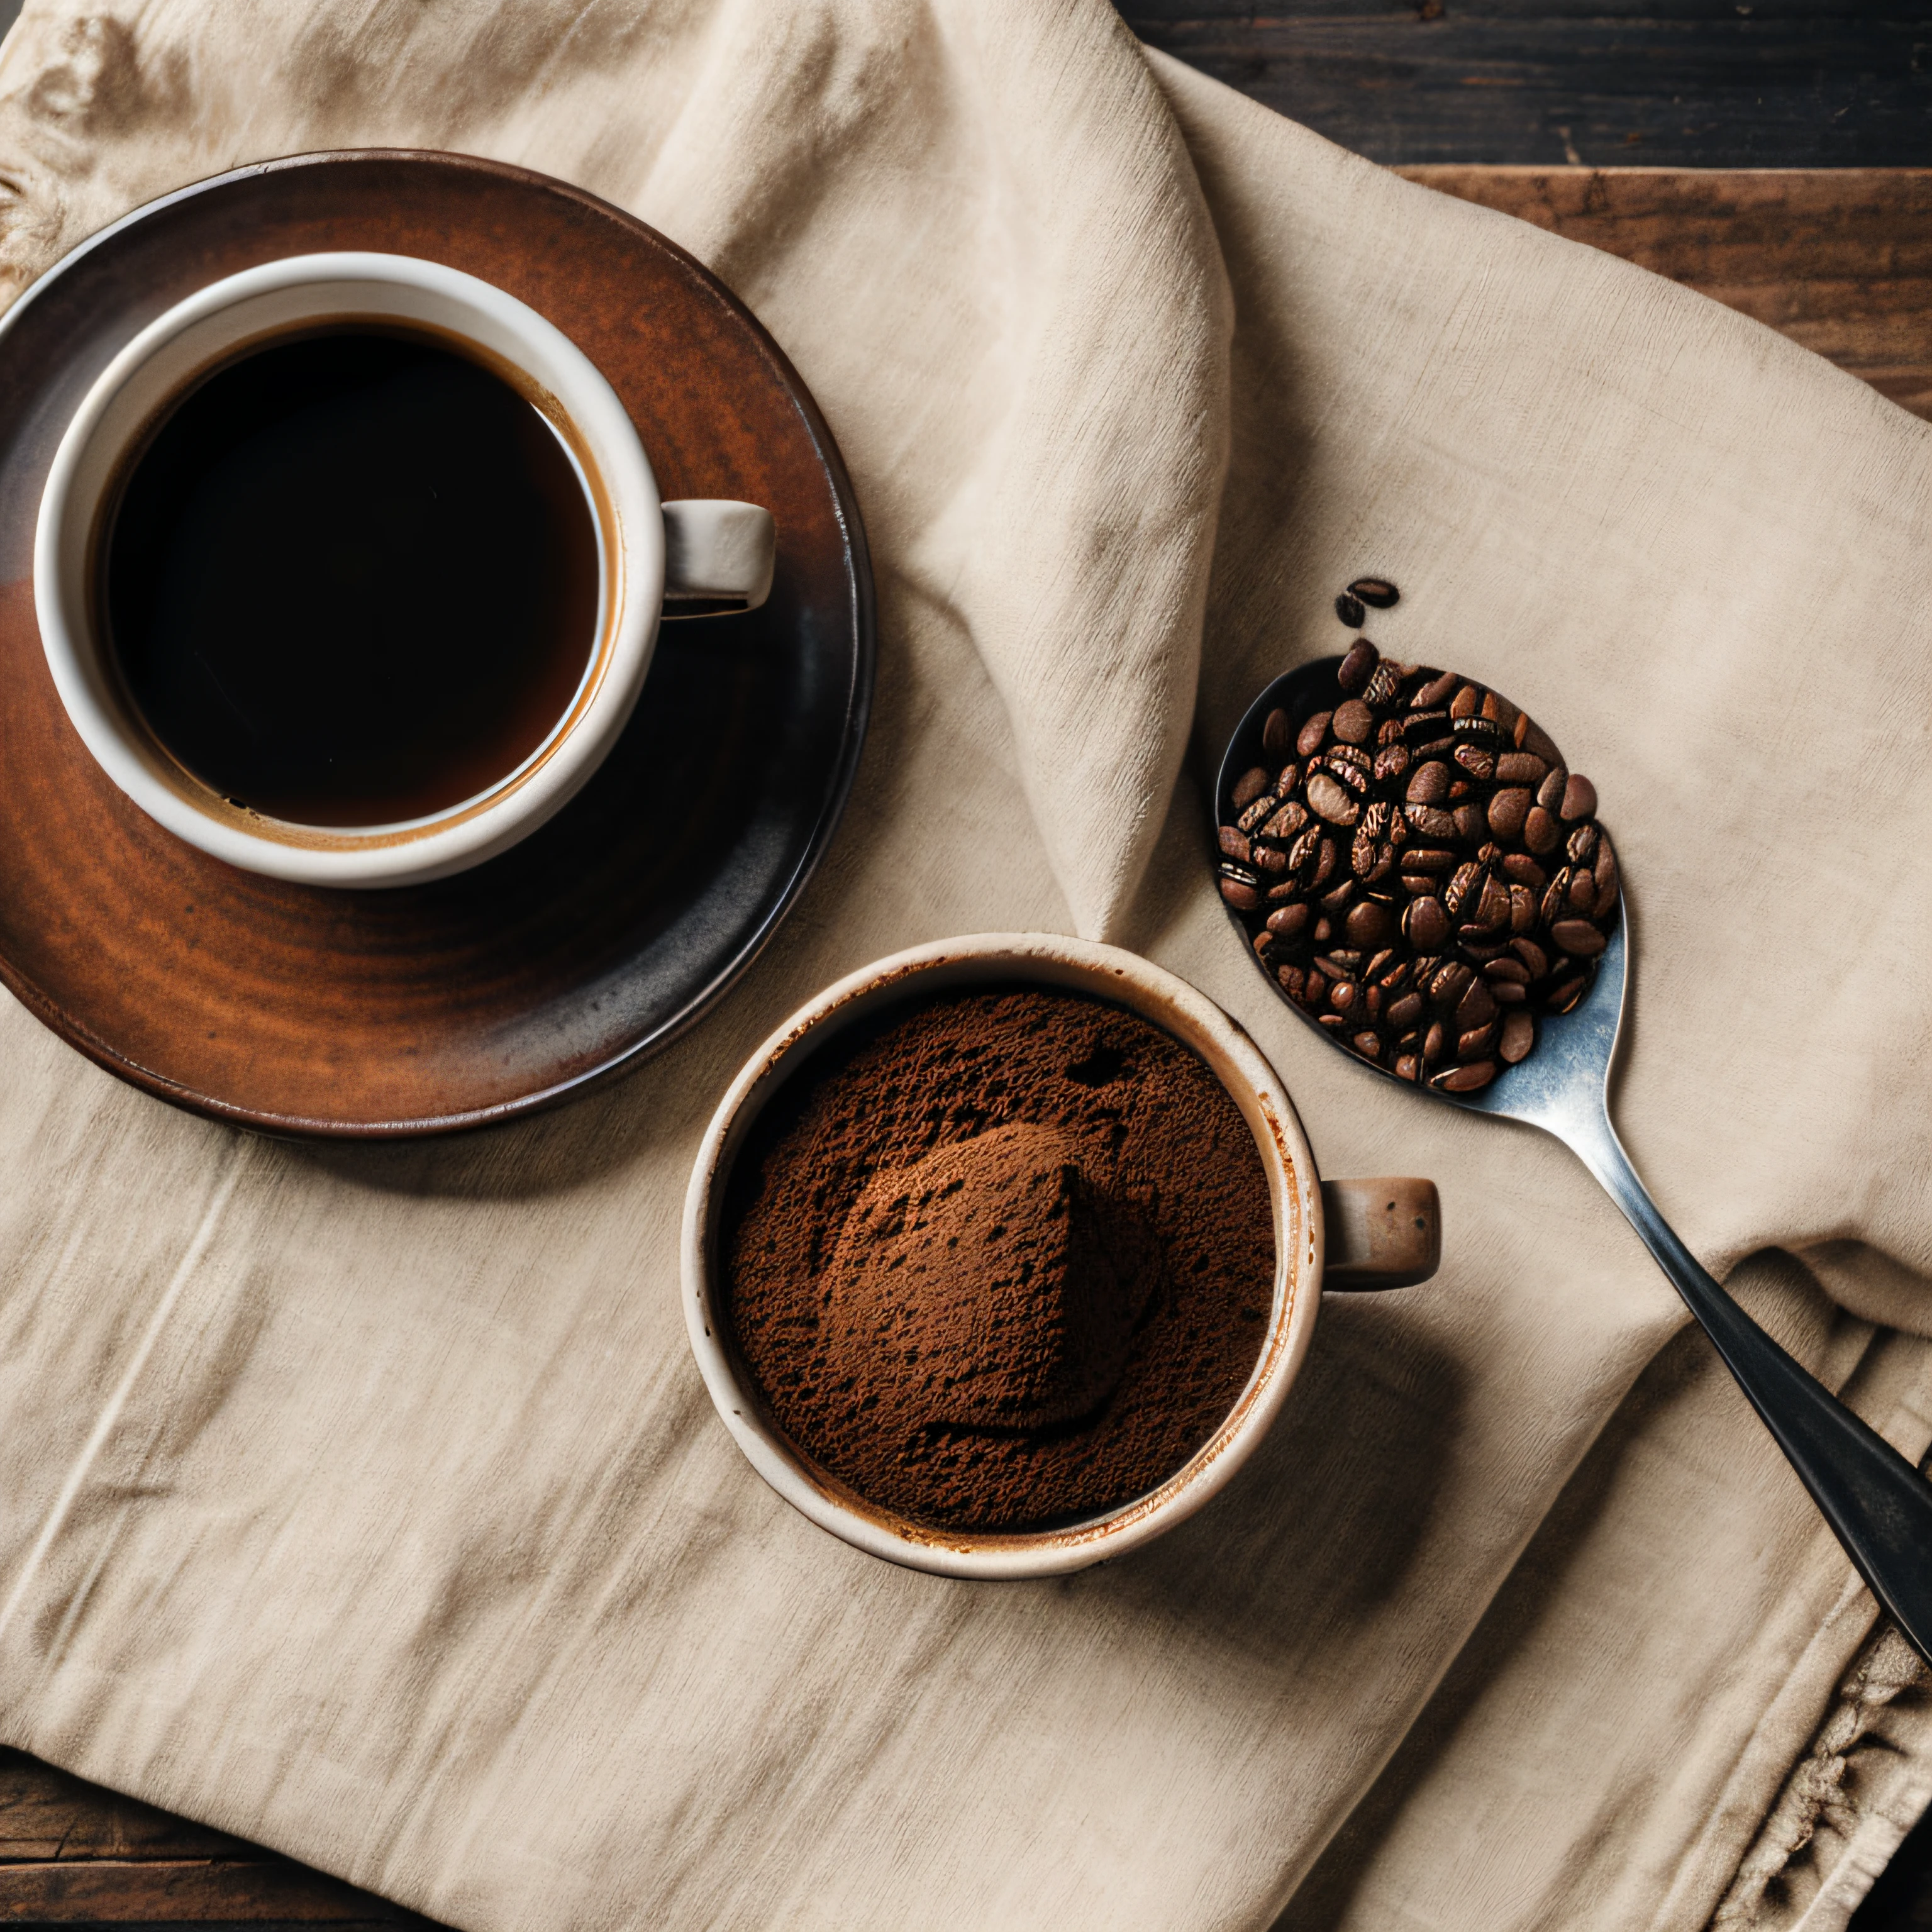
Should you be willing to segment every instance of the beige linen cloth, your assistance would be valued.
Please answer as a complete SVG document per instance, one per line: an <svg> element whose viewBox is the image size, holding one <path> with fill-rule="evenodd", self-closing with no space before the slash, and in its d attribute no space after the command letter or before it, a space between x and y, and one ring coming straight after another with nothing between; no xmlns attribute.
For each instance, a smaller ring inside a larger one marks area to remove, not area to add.
<svg viewBox="0 0 1932 1932"><path fill-rule="evenodd" d="M1796 1484L1604 1197L1554 1143L1407 1096L1331 1054L1274 998L1213 896L1198 776L1261 682L1344 640L1330 601L1360 571L1393 574L1404 599L1373 628L1390 651L1478 671L1544 720L1598 787L1622 850L1636 939L1636 1015L1618 1118L1667 1214L1765 1320L1912 1455L1932 1438L1932 1112L1924 1087L1932 989L1932 431L1766 330L1627 266L1405 184L1137 46L1101 0L126 0L112 13L32 0L0 56L0 261L11 294L93 229L158 192L245 160L332 146L401 143L482 152L567 176L653 222L724 276L772 328L818 394L854 473L879 572L881 666L872 740L830 861L762 962L698 1031L614 1091L518 1129L417 1148L314 1151L208 1126L118 1086L8 1006L0 1036L0 1737L471 1928L1480 1928L1838 1926L1932 1789L1924 1692ZM730 1448L686 1356L674 1235L693 1147L728 1078L766 1029L834 975L896 946L955 931L1031 926L1108 935L1176 968L1241 1018L1283 1070L1328 1172L1429 1173L1443 1186L1448 1244L1435 1285L1329 1303L1303 1386L1252 1466L1202 1516L1131 1559L1053 1584L972 1586L859 1556L777 1502Z"/></svg>

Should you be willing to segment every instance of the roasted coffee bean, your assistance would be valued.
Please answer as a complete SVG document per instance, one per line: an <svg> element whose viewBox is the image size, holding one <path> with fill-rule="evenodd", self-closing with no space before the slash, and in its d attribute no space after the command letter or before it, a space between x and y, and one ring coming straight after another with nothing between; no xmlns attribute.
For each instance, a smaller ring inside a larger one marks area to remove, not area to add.
<svg viewBox="0 0 1932 1932"><path fill-rule="evenodd" d="M1291 762L1283 766L1270 789L1279 796L1287 797L1294 791L1299 781L1300 769L1297 764Z"/></svg>
<svg viewBox="0 0 1932 1932"><path fill-rule="evenodd" d="M1472 976L1455 1008L1455 1020L1458 1029L1465 1030L1484 1025L1495 1017L1498 1006L1492 988L1483 978Z"/></svg>
<svg viewBox="0 0 1932 1932"><path fill-rule="evenodd" d="M1352 1010L1360 990L1353 981L1344 978L1334 980L1329 987L1328 1004L1335 1011L1345 1013Z"/></svg>
<svg viewBox="0 0 1932 1932"><path fill-rule="evenodd" d="M1336 840L1323 836L1319 845L1313 874L1308 884L1311 892L1320 888L1334 872L1339 860L1339 850Z"/></svg>
<svg viewBox="0 0 1932 1932"><path fill-rule="evenodd" d="M1461 681L1458 674L1450 672L1433 675L1412 696L1411 708L1416 712L1431 712L1445 706Z"/></svg>
<svg viewBox="0 0 1932 1932"><path fill-rule="evenodd" d="M1400 667L1384 658L1372 673L1362 694L1364 701L1372 706L1379 707L1387 706L1400 692L1402 674Z"/></svg>
<svg viewBox="0 0 1932 1932"><path fill-rule="evenodd" d="M1264 722L1262 734L1262 749L1269 758L1279 760L1286 754L1294 737L1293 721L1286 710L1278 707L1270 712Z"/></svg>
<svg viewBox="0 0 1932 1932"><path fill-rule="evenodd" d="M1351 944L1369 951L1381 946L1396 932L1397 921L1389 907L1370 899L1357 902L1349 910L1344 926Z"/></svg>
<svg viewBox="0 0 1932 1932"><path fill-rule="evenodd" d="M1384 745L1377 753L1372 768L1372 775L1378 782L1386 783L1400 778L1408 768L1410 762L1410 754L1406 746L1398 741Z"/></svg>
<svg viewBox="0 0 1932 1932"><path fill-rule="evenodd" d="M1404 806L1405 820L1418 836L1437 840L1452 839L1458 836L1456 822L1450 813L1428 805L1408 804Z"/></svg>
<svg viewBox="0 0 1932 1932"><path fill-rule="evenodd" d="M1546 874L1534 860L1523 854L1508 854L1499 862L1504 874L1514 882L1526 886L1534 892L1540 892L1547 882Z"/></svg>
<svg viewBox="0 0 1932 1932"><path fill-rule="evenodd" d="M1220 828L1218 836L1220 850L1225 856L1240 863L1247 863L1250 856L1250 844L1249 838L1236 827L1223 826Z"/></svg>
<svg viewBox="0 0 1932 1932"><path fill-rule="evenodd" d="M1486 815L1483 807L1472 802L1466 802L1456 806L1452 814L1460 836L1467 843L1474 844L1481 842L1486 828Z"/></svg>
<svg viewBox="0 0 1932 1932"><path fill-rule="evenodd" d="M1441 1009L1453 1010L1476 976L1470 968L1460 962L1452 960L1442 965L1430 980L1428 989L1430 1000Z"/></svg>
<svg viewBox="0 0 1932 1932"><path fill-rule="evenodd" d="M1502 929L1509 924L1511 910L1510 890L1492 875L1485 878L1474 916L1476 923L1490 929Z"/></svg>
<svg viewBox="0 0 1932 1932"><path fill-rule="evenodd" d="M1453 1093L1462 1093L1476 1090L1488 1084L1496 1075L1496 1066L1492 1061L1484 1060L1456 1066L1433 1078L1430 1083L1435 1088Z"/></svg>
<svg viewBox="0 0 1932 1932"><path fill-rule="evenodd" d="M1581 975L1563 981L1554 988L1549 995L1546 1004L1551 1012L1558 1014L1568 1012L1579 1002L1591 982L1588 976Z"/></svg>
<svg viewBox="0 0 1932 1932"><path fill-rule="evenodd" d="M1589 871L1579 867L1572 874L1568 892L1569 904L1576 912L1587 917L1595 910L1596 897L1594 876Z"/></svg>
<svg viewBox="0 0 1932 1932"><path fill-rule="evenodd" d="M1550 970L1548 956L1544 949L1534 940L1526 938L1516 938L1511 941L1510 949L1527 968L1532 982L1544 977Z"/></svg>
<svg viewBox="0 0 1932 1932"><path fill-rule="evenodd" d="M1498 760L1496 776L1499 782L1508 784L1534 787L1540 784L1547 770L1542 760L1530 754L1511 751L1502 753Z"/></svg>
<svg viewBox="0 0 1932 1932"><path fill-rule="evenodd" d="M1257 836L1286 842L1295 838L1309 821L1306 808L1298 802L1290 799L1261 826Z"/></svg>
<svg viewBox="0 0 1932 1932"><path fill-rule="evenodd" d="M1494 1042L1498 1028L1498 1022L1493 1019L1480 1028L1466 1031L1459 1036L1456 1046L1456 1057L1460 1059L1472 1059L1487 1052Z"/></svg>
<svg viewBox="0 0 1932 1932"><path fill-rule="evenodd" d="M1287 854L1277 847L1258 845L1251 848L1250 862L1257 871L1274 878L1283 873L1287 868Z"/></svg>
<svg viewBox="0 0 1932 1932"><path fill-rule="evenodd" d="M1397 1078L1412 1083L1418 1081L1420 1071L1420 1064L1416 1055L1412 1054L1402 1054L1396 1060L1394 1070Z"/></svg>
<svg viewBox="0 0 1932 1932"><path fill-rule="evenodd" d="M1404 936L1418 951L1429 952L1438 949L1448 937L1450 923L1439 898L1428 894L1412 900L1404 914L1402 923Z"/></svg>
<svg viewBox="0 0 1932 1932"><path fill-rule="evenodd" d="M1480 890L1484 869L1474 861L1459 865L1444 890L1443 896L1444 907L1453 920L1463 917L1465 908Z"/></svg>
<svg viewBox="0 0 1932 1932"><path fill-rule="evenodd" d="M1406 802L1412 806L1426 806L1438 805L1448 799L1453 776L1450 766L1438 760L1418 765L1409 778L1405 791Z"/></svg>
<svg viewBox="0 0 1932 1932"><path fill-rule="evenodd" d="M1411 846L1403 852L1402 860L1405 872L1428 873L1453 871L1459 862L1454 850L1426 847ZM1425 881L1422 890L1434 890L1437 887Z"/></svg>
<svg viewBox="0 0 1932 1932"><path fill-rule="evenodd" d="M1322 830L1318 824L1310 825L1297 837L1289 851L1289 864L1292 870L1301 873L1310 868L1316 860L1322 836Z"/></svg>
<svg viewBox="0 0 1932 1932"><path fill-rule="evenodd" d="M1318 1023L1339 1036L1346 1032L1351 1023L1348 1016L1341 1013L1324 1012L1318 1016Z"/></svg>
<svg viewBox="0 0 1932 1932"><path fill-rule="evenodd" d="M1336 673L1336 681L1345 692L1355 694L1364 689L1378 662L1380 656L1375 646L1366 638L1358 638L1345 656Z"/></svg>
<svg viewBox="0 0 1932 1932"><path fill-rule="evenodd" d="M1298 903L1282 907L1268 914L1266 928L1284 939L1292 939L1300 934L1308 922L1310 911L1306 903Z"/></svg>
<svg viewBox="0 0 1932 1932"><path fill-rule="evenodd" d="M1568 782L1568 772L1559 765L1550 770L1540 784L1537 792L1536 803L1546 812L1555 812L1559 803Z"/></svg>
<svg viewBox="0 0 1932 1932"><path fill-rule="evenodd" d="M1277 902L1292 898L1300 892L1300 883L1292 878L1284 882L1269 887L1266 894L1269 902Z"/></svg>
<svg viewBox="0 0 1932 1932"><path fill-rule="evenodd" d="M1376 742L1378 747L1384 747L1404 742L1402 721L1398 718L1384 717L1378 726Z"/></svg>
<svg viewBox="0 0 1932 1932"><path fill-rule="evenodd" d="M1499 790L1492 795L1486 814L1489 828L1498 839L1514 844L1520 836L1534 797L1527 788L1514 787Z"/></svg>
<svg viewBox="0 0 1932 1932"><path fill-rule="evenodd" d="M1238 879L1224 877L1220 882L1220 892L1226 902L1239 911L1251 911L1258 908L1262 903L1260 895L1252 884Z"/></svg>
<svg viewBox="0 0 1932 1932"><path fill-rule="evenodd" d="M1559 816L1566 824L1594 815L1598 802L1594 787L1588 779L1580 774L1572 773L1569 778L1562 796Z"/></svg>
<svg viewBox="0 0 1932 1932"><path fill-rule="evenodd" d="M1482 692L1478 686L1466 683L1460 686L1448 707L1451 721L1466 720L1474 717L1480 710Z"/></svg>
<svg viewBox="0 0 1932 1932"><path fill-rule="evenodd" d="M1452 754L1457 764L1475 779L1486 782L1494 776L1496 761L1492 754L1484 746L1458 742L1454 746Z"/></svg>
<svg viewBox="0 0 1932 1932"><path fill-rule="evenodd" d="M1346 591L1336 596L1334 607L1336 615L1342 623L1352 628L1359 628L1366 620L1366 610L1360 601Z"/></svg>
<svg viewBox="0 0 1932 1932"><path fill-rule="evenodd" d="M1392 990L1403 982L1406 976L1406 962L1396 964L1385 973L1384 970L1396 958L1394 949L1385 947L1373 954L1366 968L1367 976L1376 979L1385 992Z"/></svg>
<svg viewBox="0 0 1932 1932"><path fill-rule="evenodd" d="M1604 934L1586 919L1561 919L1552 925L1550 935L1565 953L1578 958L1592 958L1604 950L1606 942Z"/></svg>
<svg viewBox="0 0 1932 1932"><path fill-rule="evenodd" d="M1546 856L1555 850L1562 836L1558 820L1544 808L1539 805L1532 807L1526 815L1522 837L1530 851L1539 856Z"/></svg>
<svg viewBox="0 0 1932 1932"><path fill-rule="evenodd" d="M1534 1042L1534 1022L1528 1012L1515 1010L1504 1016L1498 1048L1498 1057L1508 1065L1516 1065L1526 1057Z"/></svg>
<svg viewBox="0 0 1932 1932"><path fill-rule="evenodd" d="M1539 916L1541 924L1546 928L1558 920L1568 915L1569 910L1568 890L1570 875L1569 868L1561 869L1546 890L1540 904Z"/></svg>
<svg viewBox="0 0 1932 1932"><path fill-rule="evenodd" d="M1371 577L1364 577L1352 582L1348 586L1348 593L1372 608L1384 609L1393 607L1398 601L1400 594L1395 585L1389 580Z"/></svg>
<svg viewBox="0 0 1932 1932"><path fill-rule="evenodd" d="M1366 798L1372 789L1372 780L1370 771L1351 761L1334 756L1324 762L1326 771L1359 798ZM1351 748L1340 746L1338 750Z"/></svg>
<svg viewBox="0 0 1932 1932"><path fill-rule="evenodd" d="M1321 818L1336 826L1352 826L1360 816L1360 807L1356 799L1338 782L1330 772L1325 770L1314 774L1306 783L1306 796L1309 806Z"/></svg>
<svg viewBox="0 0 1932 1932"><path fill-rule="evenodd" d="M1423 1045L1422 1058L1426 1064L1438 1061L1443 1058L1447 1044L1447 1036L1442 1024L1438 1021L1430 1023Z"/></svg>
<svg viewBox="0 0 1932 1932"><path fill-rule="evenodd" d="M1607 910L1615 905L1619 888L1618 867L1612 844L1606 836L1600 838L1594 868L1599 909Z"/></svg>
<svg viewBox="0 0 1932 1932"><path fill-rule="evenodd" d="M1253 937L1253 946L1257 956L1264 962L1277 943L1276 936L1264 928Z"/></svg>
<svg viewBox="0 0 1932 1932"><path fill-rule="evenodd" d="M1375 1031L1366 1030L1353 1036L1351 1042L1354 1050L1364 1058L1372 1060L1379 1059L1382 1051L1382 1043L1378 1036Z"/></svg>
<svg viewBox="0 0 1932 1932"><path fill-rule="evenodd" d="M1497 983L1493 988L1494 996L1500 1004L1506 1006L1526 1002L1529 996L1528 988L1523 986L1506 981Z"/></svg>
<svg viewBox="0 0 1932 1932"><path fill-rule="evenodd" d="M1232 808L1238 813L1269 790L1269 774L1265 769L1256 767L1248 771L1237 782L1232 794Z"/></svg>
<svg viewBox="0 0 1932 1932"><path fill-rule="evenodd" d="M1412 991L1393 1001L1387 1009L1386 1016L1389 1024L1402 1033L1420 1022L1424 1011L1424 1003L1420 995Z"/></svg>
<svg viewBox="0 0 1932 1932"><path fill-rule="evenodd" d="M1510 904L1510 923L1512 934L1525 934L1534 930L1538 916L1537 896L1526 886L1512 883L1508 888Z"/></svg>
<svg viewBox="0 0 1932 1932"><path fill-rule="evenodd" d="M1278 808L1279 800L1274 794L1268 792L1252 802L1241 813L1238 821L1238 829L1245 832L1254 831Z"/></svg>
<svg viewBox="0 0 1932 1932"><path fill-rule="evenodd" d="M1598 837L1598 829L1594 824L1587 823L1577 827L1570 836L1564 848L1566 856L1574 864L1586 865L1590 862L1594 853Z"/></svg>
<svg viewBox="0 0 1932 1932"><path fill-rule="evenodd" d="M1345 877L1330 890L1322 895L1319 903L1326 910L1339 912L1348 904L1356 892L1356 883L1352 878Z"/></svg>
<svg viewBox="0 0 1932 1932"><path fill-rule="evenodd" d="M1297 754L1304 760L1318 754L1326 741L1332 713L1322 711L1313 715L1303 724L1296 741Z"/></svg>
<svg viewBox="0 0 1932 1932"><path fill-rule="evenodd" d="M1305 969L1292 964L1283 964L1276 970L1277 982L1291 999L1298 1003L1303 999L1306 977Z"/></svg>
<svg viewBox="0 0 1932 1932"><path fill-rule="evenodd" d="M1345 745L1360 747L1373 736L1376 721L1367 705L1358 698L1350 698L1339 706L1332 715L1330 728L1335 737Z"/></svg>

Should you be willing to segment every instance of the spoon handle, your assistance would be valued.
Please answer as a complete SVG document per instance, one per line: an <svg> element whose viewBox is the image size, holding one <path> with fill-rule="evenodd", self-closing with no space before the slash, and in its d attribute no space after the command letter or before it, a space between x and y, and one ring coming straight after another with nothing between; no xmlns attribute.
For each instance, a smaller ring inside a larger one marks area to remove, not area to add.
<svg viewBox="0 0 1932 1932"><path fill-rule="evenodd" d="M1618 1204L1677 1288L1800 1478L1859 1573L1920 1656L1932 1663L1932 1487L1914 1466L1826 1389L1760 1328L1694 1257L1657 1208L1630 1163L1604 1111L1588 1130L1562 1136Z"/></svg>

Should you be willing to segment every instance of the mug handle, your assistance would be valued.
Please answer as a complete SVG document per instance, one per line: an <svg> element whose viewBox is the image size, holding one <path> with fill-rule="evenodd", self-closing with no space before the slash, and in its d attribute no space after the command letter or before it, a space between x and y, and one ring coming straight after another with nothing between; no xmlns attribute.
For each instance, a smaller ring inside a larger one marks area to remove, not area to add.
<svg viewBox="0 0 1932 1932"><path fill-rule="evenodd" d="M690 499L662 503L666 542L664 619L674 620L753 610L764 604L771 590L775 566L775 521L769 510L753 504L729 500Z"/></svg>
<svg viewBox="0 0 1932 1932"><path fill-rule="evenodd" d="M1440 1203L1436 1184L1426 1179L1384 1177L1324 1181L1322 1184L1326 1240L1323 1286L1336 1291L1378 1291L1420 1283L1436 1274L1441 1257Z"/></svg>

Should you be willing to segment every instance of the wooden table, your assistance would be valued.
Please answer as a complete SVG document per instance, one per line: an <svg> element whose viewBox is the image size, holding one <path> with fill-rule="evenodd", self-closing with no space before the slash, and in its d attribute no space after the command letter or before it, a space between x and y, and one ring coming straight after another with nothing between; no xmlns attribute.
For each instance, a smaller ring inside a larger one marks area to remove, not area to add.
<svg viewBox="0 0 1932 1932"><path fill-rule="evenodd" d="M1775 7L1654 0L1641 14L1617 10L1613 1L1504 0L1495 14L1474 14L1456 0L1302 0L1292 15L1267 16L1238 0L1128 0L1123 10L1144 37L1413 178L1628 258L1737 308L1838 363L1918 416L1932 418L1932 18L1922 13L1789 0ZM111 1926L425 1928L430 1922L250 1846L101 1790L17 1753L0 1750L0 1923ZM1932 1928L1932 1823L1913 1835L1855 1922L1856 1932ZM19 0L0 0L2 28Z"/></svg>

